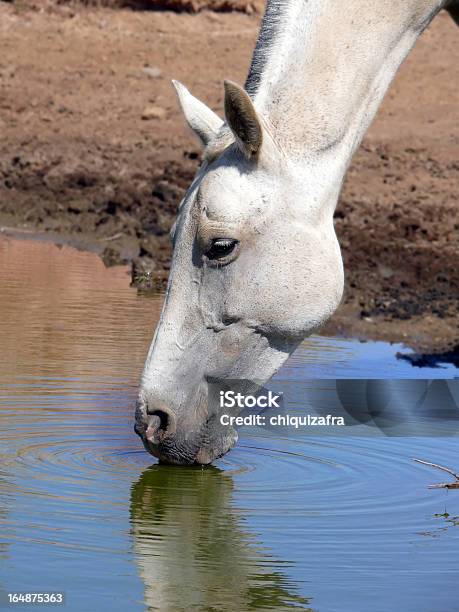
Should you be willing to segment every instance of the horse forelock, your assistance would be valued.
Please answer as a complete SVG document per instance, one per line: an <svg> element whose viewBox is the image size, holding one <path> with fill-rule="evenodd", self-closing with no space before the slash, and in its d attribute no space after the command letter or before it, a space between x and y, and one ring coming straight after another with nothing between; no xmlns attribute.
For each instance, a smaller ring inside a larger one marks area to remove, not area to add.
<svg viewBox="0 0 459 612"><path fill-rule="evenodd" d="M229 127L225 124L220 130L216 137L209 142L204 151L204 160L210 164L220 157L228 148L235 144L235 138Z"/></svg>

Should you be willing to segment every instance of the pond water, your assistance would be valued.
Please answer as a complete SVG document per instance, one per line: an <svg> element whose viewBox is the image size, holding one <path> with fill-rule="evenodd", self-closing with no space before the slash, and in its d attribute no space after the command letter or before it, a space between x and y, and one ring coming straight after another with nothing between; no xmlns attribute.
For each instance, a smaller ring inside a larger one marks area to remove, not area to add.
<svg viewBox="0 0 459 612"><path fill-rule="evenodd" d="M8 592L65 591L65 610L190 610L223 611L300 609L327 612L456 612L459 608L459 491L427 488L429 484L448 480L447 475L412 462L414 456L458 468L458 438L451 435L406 437L359 435L345 436L279 435L253 428L241 429L238 447L209 469L156 466L133 432L133 408L139 376L161 305L161 296L149 297L131 289L126 268L105 269L96 256L44 243L0 239L0 598L0 609ZM289 385L307 378L438 378L458 375L452 367L423 371L395 358L395 352L405 349L380 343L362 343L316 337L304 344L275 378L274 384Z"/></svg>

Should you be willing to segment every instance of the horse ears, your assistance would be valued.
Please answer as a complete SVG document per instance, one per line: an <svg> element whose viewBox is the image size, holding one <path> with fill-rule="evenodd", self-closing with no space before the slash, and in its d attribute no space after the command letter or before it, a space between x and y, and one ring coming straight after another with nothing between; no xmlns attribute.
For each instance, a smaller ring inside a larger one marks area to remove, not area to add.
<svg viewBox="0 0 459 612"><path fill-rule="evenodd" d="M256 156L260 150L263 138L263 129L260 121L251 99L245 90L235 83L230 81L224 81L225 96L224 103L226 121L234 136L239 147L249 159ZM224 122L210 108L193 96L184 85L174 79L172 82L176 90L183 113L188 124L200 140L203 145L207 146L217 135Z"/></svg>
<svg viewBox="0 0 459 612"><path fill-rule="evenodd" d="M225 80L224 83L225 97L224 101L225 115L227 123L234 135L239 146L248 158L256 156L261 148L263 136L263 130L258 116L252 101L246 91L234 82Z"/></svg>
<svg viewBox="0 0 459 612"><path fill-rule="evenodd" d="M178 81L174 80L172 82L176 90L183 113L188 124L201 141L201 143L205 146L215 137L223 124L223 120L206 105L190 94L187 88Z"/></svg>

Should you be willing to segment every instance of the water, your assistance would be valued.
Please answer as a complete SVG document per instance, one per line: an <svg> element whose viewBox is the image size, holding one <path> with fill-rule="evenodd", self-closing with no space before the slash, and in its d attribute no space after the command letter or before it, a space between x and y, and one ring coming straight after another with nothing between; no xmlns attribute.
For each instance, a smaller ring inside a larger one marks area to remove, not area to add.
<svg viewBox="0 0 459 612"><path fill-rule="evenodd" d="M254 428L242 430L239 445L210 469L156 466L132 431L132 412L139 375L161 305L161 297L143 297L130 288L126 268L106 270L96 256L48 244L0 240L0 591L65 591L67 610L264 610L298 609L325 612L403 611L408 612L457 612L459 608L459 491L429 490L427 484L449 480L446 475L411 462L416 456L458 468L457 437L328 437L277 435ZM309 340L278 375L275 382L287 384L314 376L382 377L451 376L457 373L448 366L427 373L395 358L401 347L318 338Z"/></svg>

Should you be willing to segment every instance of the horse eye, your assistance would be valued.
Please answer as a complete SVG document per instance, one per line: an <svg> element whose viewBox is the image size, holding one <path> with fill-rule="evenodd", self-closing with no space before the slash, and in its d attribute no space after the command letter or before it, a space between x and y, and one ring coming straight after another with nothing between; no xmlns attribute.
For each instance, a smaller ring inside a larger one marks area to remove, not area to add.
<svg viewBox="0 0 459 612"><path fill-rule="evenodd" d="M232 254L238 243L238 241L233 239L222 238L218 238L213 240L209 248L205 254L209 260L218 260L227 257Z"/></svg>

